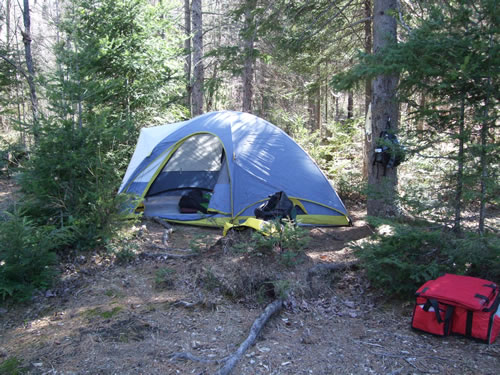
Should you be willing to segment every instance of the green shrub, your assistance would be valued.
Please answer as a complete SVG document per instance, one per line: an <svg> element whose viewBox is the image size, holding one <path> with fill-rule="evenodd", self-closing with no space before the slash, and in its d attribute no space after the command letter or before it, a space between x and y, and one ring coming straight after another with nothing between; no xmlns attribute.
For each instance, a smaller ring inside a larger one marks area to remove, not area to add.
<svg viewBox="0 0 500 375"><path fill-rule="evenodd" d="M109 122L106 115L91 116L86 127L77 130L70 121L55 120L46 123L42 129L39 141L21 176L21 187L24 194L23 208L30 217L37 218L39 225L47 223L60 227L70 227L74 234L74 246L84 249L94 247L113 235L118 226L124 221L120 209L127 198L116 194L124 169L129 158L130 147L124 145L125 138L136 136L133 126L127 122Z"/></svg>
<svg viewBox="0 0 500 375"><path fill-rule="evenodd" d="M166 289L170 289L174 286L175 282L175 276L176 272L174 269L167 267L163 267L165 268L161 268L155 272L154 287L157 290Z"/></svg>
<svg viewBox="0 0 500 375"><path fill-rule="evenodd" d="M301 255L307 246L310 240L307 230L289 221L285 221L281 222L277 221L271 221L269 224L269 232L267 235L257 232L252 233L251 239L253 243L253 246L249 246L250 251L259 251L263 253L269 253L275 250L279 250L280 260L285 266L292 266L296 264L300 255Z"/></svg>
<svg viewBox="0 0 500 375"><path fill-rule="evenodd" d="M22 367L22 363L18 358L14 357L10 357L0 363L0 375L19 375L24 374L28 371L26 369Z"/></svg>
<svg viewBox="0 0 500 375"><path fill-rule="evenodd" d="M472 233L460 238L449 232L439 229L433 229L377 219L370 219L371 223L377 226L379 231L373 236L371 240L355 247L364 269L373 286L380 289L387 295L412 296L419 286L429 279L433 279L445 273L465 274L494 280L500 278L500 240L494 236L482 238Z"/></svg>
<svg viewBox="0 0 500 375"><path fill-rule="evenodd" d="M116 262L117 264L124 265L130 263L135 260L139 251L139 247L136 242L133 241L133 233L125 234L118 232L115 234L115 238L111 239L107 239L105 242L105 247L108 254L115 256Z"/></svg>
<svg viewBox="0 0 500 375"><path fill-rule="evenodd" d="M57 274L55 266L57 261L55 250L64 244L71 241L71 235L66 229L56 229L50 226L39 226L17 209L14 213L7 213L6 217L0 224L0 295L3 300L9 297L15 300L25 300L30 298L34 290L48 288Z"/></svg>

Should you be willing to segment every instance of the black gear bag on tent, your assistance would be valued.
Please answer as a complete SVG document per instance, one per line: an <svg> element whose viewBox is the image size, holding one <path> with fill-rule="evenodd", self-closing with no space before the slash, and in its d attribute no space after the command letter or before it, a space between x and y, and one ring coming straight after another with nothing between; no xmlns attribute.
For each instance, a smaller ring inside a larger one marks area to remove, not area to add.
<svg viewBox="0 0 500 375"><path fill-rule="evenodd" d="M479 278L449 274L445 274L437 279L428 281L416 291L416 302L412 319L412 328L440 336L446 336L450 334L457 334L476 339L489 344L493 343L500 332L500 298L499 287L493 282Z"/></svg>
<svg viewBox="0 0 500 375"><path fill-rule="evenodd" d="M285 192L281 191L269 196L269 200L254 210L255 218L265 220L281 219L287 217L293 219L293 214L292 213L294 206L291 200L287 196Z"/></svg>

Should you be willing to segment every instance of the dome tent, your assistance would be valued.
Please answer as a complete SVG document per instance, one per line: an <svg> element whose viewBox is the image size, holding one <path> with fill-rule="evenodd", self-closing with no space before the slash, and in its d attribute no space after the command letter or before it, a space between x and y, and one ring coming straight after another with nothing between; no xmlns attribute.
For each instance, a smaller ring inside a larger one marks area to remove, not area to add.
<svg viewBox="0 0 500 375"><path fill-rule="evenodd" d="M143 202L132 210L144 209L144 215L160 217L175 222L199 225L222 226L227 222L239 223L254 215L254 209L267 200L268 196L278 191L285 191L297 209L297 220L302 224L325 225L350 225L346 208L325 176L309 155L284 132L268 122L251 114L229 111L208 113L184 122L142 129L138 142L119 191L138 197ZM182 196L193 190L203 191L208 198L207 212L180 212L179 203Z"/></svg>

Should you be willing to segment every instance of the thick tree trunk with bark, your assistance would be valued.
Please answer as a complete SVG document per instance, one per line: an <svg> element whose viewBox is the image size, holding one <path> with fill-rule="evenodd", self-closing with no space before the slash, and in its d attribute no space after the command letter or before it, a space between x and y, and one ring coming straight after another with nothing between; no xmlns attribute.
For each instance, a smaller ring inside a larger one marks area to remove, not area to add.
<svg viewBox="0 0 500 375"><path fill-rule="evenodd" d="M364 0L364 4L365 16L366 19L364 27L365 35L365 53L370 54L372 53L372 0ZM370 135L365 132L363 154L363 170L362 172L364 181L367 181L368 177L369 159L369 150L371 150L371 133ZM371 97L372 93L372 84L371 79L367 79L365 83L365 115L368 115L368 111L370 110ZM371 113L370 116L371 119Z"/></svg>
<svg viewBox="0 0 500 375"><path fill-rule="evenodd" d="M364 49L366 54L372 54L372 18L371 20L372 14L372 0L364 0L364 4L365 16L366 20L364 25L365 37L365 44ZM369 106L371 102L372 89L371 84L372 84L371 79L367 79L365 83L365 113L367 113Z"/></svg>
<svg viewBox="0 0 500 375"><path fill-rule="evenodd" d="M184 71L186 83L186 106L191 112L191 13L190 0L184 0L184 9L185 35L184 47L185 51L185 58Z"/></svg>
<svg viewBox="0 0 500 375"><path fill-rule="evenodd" d="M397 173L395 168L386 168L378 162L374 164L375 150L380 133L390 127L391 132L396 132L398 127L399 111L398 104L396 100L396 89L398 81L398 75L382 75L374 78L372 89L372 137L373 141L369 150L368 180L369 190L367 202L367 215L383 217L394 216L398 214L397 206L395 201L397 185ZM374 54L390 43L396 42L396 36L397 26L395 18L391 15L391 11L395 12L397 8L397 0L375 0L373 24Z"/></svg>
<svg viewBox="0 0 500 375"><path fill-rule="evenodd" d="M24 46L25 46L25 56L28 75L27 79L30 91L30 98L32 107L33 123L33 131L35 143L38 141L39 133L38 124L39 116L38 101L35 84L35 73L31 49L31 22L29 0L24 0L23 18L25 29L22 33Z"/></svg>
<svg viewBox="0 0 500 375"><path fill-rule="evenodd" d="M194 117L203 113L203 90L204 76L203 53L203 34L202 11L202 4L201 0L192 0L192 30L194 34L193 41L193 53L194 75L194 80L192 90L192 116Z"/></svg>
<svg viewBox="0 0 500 375"><path fill-rule="evenodd" d="M246 0L245 19L245 30L244 45L245 57L243 73L243 89L242 110L245 112L252 112L253 88L254 62L255 62L254 51L255 35L256 37L255 28L254 16L253 12L256 7L256 0Z"/></svg>

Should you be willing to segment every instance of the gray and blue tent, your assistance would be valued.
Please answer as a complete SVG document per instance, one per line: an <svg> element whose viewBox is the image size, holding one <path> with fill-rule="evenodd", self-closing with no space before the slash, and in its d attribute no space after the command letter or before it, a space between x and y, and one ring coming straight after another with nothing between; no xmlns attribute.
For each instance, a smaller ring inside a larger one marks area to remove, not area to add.
<svg viewBox="0 0 500 375"><path fill-rule="evenodd" d="M187 121L155 127L142 129L138 142L119 191L137 197L138 205L133 207L133 211L143 210L145 216L160 217L173 222L199 225L222 226L228 222L238 224L254 216L254 211L274 193L284 191L296 206L298 223L317 225L349 225L350 221L345 206L326 177L307 153L284 132L270 123L251 114L228 111L208 113ZM196 190L202 191L207 199L205 212L185 212L180 209L179 203L183 195Z"/></svg>

